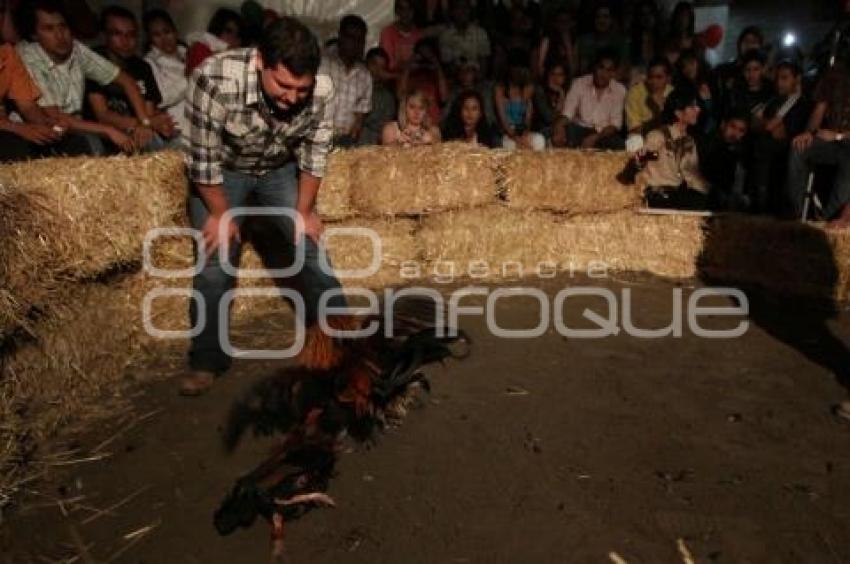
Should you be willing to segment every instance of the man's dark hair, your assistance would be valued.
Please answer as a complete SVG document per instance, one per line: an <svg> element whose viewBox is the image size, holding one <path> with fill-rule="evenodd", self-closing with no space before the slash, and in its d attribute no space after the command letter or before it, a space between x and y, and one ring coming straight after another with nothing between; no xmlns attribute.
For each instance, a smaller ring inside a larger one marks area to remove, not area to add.
<svg viewBox="0 0 850 564"><path fill-rule="evenodd" d="M220 36L225 31L227 24L233 22L240 28L240 35L242 34L243 24L240 14L233 10L225 8L219 8L213 15L208 25L207 30L210 33L216 36Z"/></svg>
<svg viewBox="0 0 850 564"><path fill-rule="evenodd" d="M775 69L777 73L782 69L786 69L790 71L794 77L798 77L802 75L802 69L800 65L795 61L791 59L783 59L775 65Z"/></svg>
<svg viewBox="0 0 850 564"><path fill-rule="evenodd" d="M673 72L673 67L667 58L660 56L656 56L650 60L647 66L647 70L657 67L662 67L669 76L672 76Z"/></svg>
<svg viewBox="0 0 850 564"><path fill-rule="evenodd" d="M129 10L121 6L113 5L102 10L100 18L100 28L102 32L106 30L106 25L109 18L117 18L127 20L137 24L136 16Z"/></svg>
<svg viewBox="0 0 850 564"><path fill-rule="evenodd" d="M592 68L595 69L599 67L605 60L611 61L615 67L619 66L620 62L618 53L614 50L609 48L602 48L597 51L593 60Z"/></svg>
<svg viewBox="0 0 850 564"><path fill-rule="evenodd" d="M353 14L349 14L342 18L339 25L339 35L350 29L361 32L365 35L368 31L368 26L364 19L357 15Z"/></svg>
<svg viewBox="0 0 850 564"><path fill-rule="evenodd" d="M21 37L28 40L32 39L35 34L37 25L37 12L40 11L49 14L60 14L68 23L68 16L61 1L59 0L30 0L19 5L15 19L15 25L17 30Z"/></svg>
<svg viewBox="0 0 850 564"><path fill-rule="evenodd" d="M388 61L389 61L389 56L386 50L380 47L374 47L369 50L366 54L365 59L367 63L376 58L381 57Z"/></svg>
<svg viewBox="0 0 850 564"><path fill-rule="evenodd" d="M744 54L741 58L741 65L745 66L751 62L757 62L764 66L767 62L767 57L765 53L761 50L751 50Z"/></svg>
<svg viewBox="0 0 850 564"><path fill-rule="evenodd" d="M281 64L296 76L316 75L321 59L321 53L318 41L311 31L296 19L289 17L282 17L281 19L269 25L264 31L259 43L258 48L266 68L273 68Z"/></svg>
<svg viewBox="0 0 850 564"><path fill-rule="evenodd" d="M752 117L750 111L743 107L733 106L724 112L721 121L725 123L733 121L740 121L749 125Z"/></svg>
<svg viewBox="0 0 850 564"><path fill-rule="evenodd" d="M664 122L668 124L675 123L677 120L676 111L682 111L690 106L699 106L697 90L689 86L685 86L677 88L670 93L667 98L663 110L663 114Z"/></svg>
<svg viewBox="0 0 850 564"><path fill-rule="evenodd" d="M743 55L740 51L744 38L750 35L756 36L759 40L763 46L765 42L764 35L760 28L756 26L746 26L740 33L737 40L736 46L738 55Z"/></svg>

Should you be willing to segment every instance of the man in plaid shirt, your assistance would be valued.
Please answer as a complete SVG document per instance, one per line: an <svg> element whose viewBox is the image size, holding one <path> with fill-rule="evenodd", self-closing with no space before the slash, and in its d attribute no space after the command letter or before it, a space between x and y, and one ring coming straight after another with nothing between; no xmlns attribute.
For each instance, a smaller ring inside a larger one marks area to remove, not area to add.
<svg viewBox="0 0 850 564"><path fill-rule="evenodd" d="M189 124L187 165L194 188L190 201L191 224L203 234L207 259L201 272L195 277L194 288L204 299L191 301L190 316L193 327L205 320L192 342L189 354L190 371L180 386L184 395L200 395L210 388L216 376L228 370L231 360L219 338L219 305L225 293L232 289L235 281L218 259L222 247L232 266L238 266L240 240L238 219L225 215L229 209L244 206L249 196L261 206L295 209L303 221L295 222L283 215L267 215L288 252L303 245L304 261L296 281L305 303L303 315L306 326L316 322L321 295L327 290L340 288L336 277L321 268L320 257L324 252L318 244L323 227L314 205L325 170L333 133L333 83L329 77L318 73L321 56L317 39L296 19L284 18L266 28L258 47L226 51L210 58L192 74L186 97L186 114ZM346 301L340 296L328 301L330 306L343 307Z"/></svg>

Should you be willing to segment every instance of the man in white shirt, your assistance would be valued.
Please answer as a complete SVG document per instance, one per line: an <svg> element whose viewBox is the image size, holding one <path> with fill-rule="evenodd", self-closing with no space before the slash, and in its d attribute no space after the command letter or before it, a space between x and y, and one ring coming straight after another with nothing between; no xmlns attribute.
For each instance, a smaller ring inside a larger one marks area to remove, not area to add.
<svg viewBox="0 0 850 564"><path fill-rule="evenodd" d="M625 149L625 142L621 134L626 93L625 87L615 80L618 64L617 55L608 50L600 50L593 67L593 73L577 78L573 83L567 95L562 112L562 118L556 123L552 141L556 146L573 148L621 150Z"/></svg>
<svg viewBox="0 0 850 564"><path fill-rule="evenodd" d="M364 118L371 109L372 92L373 86L371 74L363 61L367 31L367 25L363 19L355 15L348 15L343 18L339 25L338 43L335 50L329 52L323 57L322 72L328 74L333 81L335 90L334 105L334 143L339 146L351 146L358 143L363 127Z"/></svg>

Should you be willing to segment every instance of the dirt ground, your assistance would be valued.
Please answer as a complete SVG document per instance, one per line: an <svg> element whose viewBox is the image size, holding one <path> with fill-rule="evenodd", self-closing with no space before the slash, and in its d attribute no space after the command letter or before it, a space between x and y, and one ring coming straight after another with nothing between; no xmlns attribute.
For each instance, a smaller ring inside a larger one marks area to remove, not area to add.
<svg viewBox="0 0 850 564"><path fill-rule="evenodd" d="M794 300L758 301L748 333L735 340L703 340L686 329L681 339L645 340L626 335L594 340L566 340L553 330L536 339L507 341L488 335L482 318L468 317L462 324L476 340L471 358L429 370L434 393L398 427L386 432L375 447L343 454L330 490L339 507L315 511L288 526L288 563L538 563L611 562L611 552L630 563L684 562L676 545L680 538L698 563L850 562L850 424L833 416L829 408L846 395L830 368L850 364L850 354L831 333L850 345L850 318L846 313L830 321L807 304ZM142 386L134 407L136 426L116 435L123 425L105 424L80 441L90 449L109 439L106 459L70 466L5 514L0 534L0 562L74 562L197 563L265 562L269 559L268 528L262 523L222 539L212 527L212 513L237 476L259 462L269 442L248 438L233 456L224 455L218 432L232 400L255 381L277 369L276 363L240 361L207 397L191 401L177 397L173 378ZM633 321L640 327L659 327L670 323L673 285L658 281L606 282L613 291L633 290ZM531 301L500 300L496 317L504 327L531 327L539 320ZM599 299L585 298L569 301L567 321L579 327L583 307L600 308ZM706 326L732 328L738 319L712 318ZM561 279L541 285L551 295L570 281ZM258 333L269 333L271 325L251 328Z"/></svg>

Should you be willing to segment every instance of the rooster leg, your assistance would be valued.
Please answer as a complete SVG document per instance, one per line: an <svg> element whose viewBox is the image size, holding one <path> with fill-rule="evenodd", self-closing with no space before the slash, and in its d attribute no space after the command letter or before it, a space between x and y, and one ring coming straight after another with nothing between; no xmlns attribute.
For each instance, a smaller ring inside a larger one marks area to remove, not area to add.
<svg viewBox="0 0 850 564"><path fill-rule="evenodd" d="M278 561L282 558L284 549L284 520L282 515L278 513L274 513L272 516L271 545L271 558L272 562Z"/></svg>

